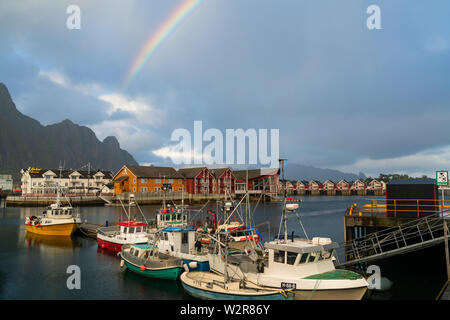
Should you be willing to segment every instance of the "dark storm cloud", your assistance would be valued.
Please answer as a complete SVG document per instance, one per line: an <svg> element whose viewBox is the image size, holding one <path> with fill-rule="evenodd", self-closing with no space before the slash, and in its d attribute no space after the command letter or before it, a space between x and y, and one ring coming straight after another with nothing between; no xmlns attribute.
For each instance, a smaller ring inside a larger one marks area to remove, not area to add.
<svg viewBox="0 0 450 320"><path fill-rule="evenodd" d="M167 144L173 129L181 127L191 129L195 120L203 120L204 128L280 128L281 149L294 162L325 167L349 165L363 158L380 159L410 155L430 148L448 145L449 127L446 123L449 118L450 43L448 14L450 6L449 2L415 3L404 1L377 1L381 9L382 30L369 31L366 27L366 9L373 1L260 1L205 1L161 45L123 91L119 87L128 69L149 37L181 1L78 1L82 11L82 30L70 31L65 28L65 10L71 1L42 2L38 5L31 1L16 2L8 1L0 3L0 36L6 45L0 49L0 65L4 82L9 83L26 113L45 123L70 118L74 121L102 129L102 135L114 134L114 121L122 121L122 126L133 125L143 133L134 133L136 143L131 147L136 158L143 163L159 161L146 147ZM143 95L152 96L153 107L163 111L168 115L163 130L149 130L130 110L120 109L111 114L107 103L69 87L60 86L40 76L38 72L57 70L76 85L100 84L104 91L97 94L122 94L130 99ZM123 146L129 137L123 133L119 140ZM143 143L146 131L152 143Z"/></svg>

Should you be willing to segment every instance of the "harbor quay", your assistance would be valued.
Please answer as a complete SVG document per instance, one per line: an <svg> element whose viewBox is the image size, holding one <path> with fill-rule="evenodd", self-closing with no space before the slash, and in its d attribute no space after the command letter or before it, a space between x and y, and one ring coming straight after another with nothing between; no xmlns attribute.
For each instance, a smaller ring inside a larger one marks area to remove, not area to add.
<svg viewBox="0 0 450 320"><path fill-rule="evenodd" d="M22 184L11 192L3 192L7 205L14 206L33 206L48 205L55 200L57 187L61 187L63 195L70 199L74 205L84 206L114 203L128 194L135 194L135 200L142 204L161 204L165 195L169 201L180 201L184 199L189 203L203 203L207 201L223 199L224 195L238 199L248 192L251 201L280 201L285 187L287 195L310 196L362 196L371 195L380 196L385 194L386 183L376 179L349 181L343 179L337 182L330 180L321 181L315 180L290 180L280 179L280 168L266 168L246 170L234 170L230 168L215 168L201 167L176 169L172 167L140 166L125 165L115 173L103 170L67 170L57 169L29 168L20 170Z"/></svg>

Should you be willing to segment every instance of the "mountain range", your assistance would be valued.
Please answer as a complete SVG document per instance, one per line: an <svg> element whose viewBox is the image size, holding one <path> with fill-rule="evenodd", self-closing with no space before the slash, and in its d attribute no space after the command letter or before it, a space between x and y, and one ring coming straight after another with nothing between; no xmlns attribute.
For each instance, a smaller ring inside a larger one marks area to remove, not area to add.
<svg viewBox="0 0 450 320"><path fill-rule="evenodd" d="M0 82L0 172L12 174L16 181L20 179L19 172L20 168L35 167L57 169L60 162L65 164L65 169L80 169L90 163L92 171L98 169L116 171L125 164L130 165L139 165L127 151L121 149L118 140L113 136L108 136L101 142L90 128L78 125L67 119L59 123L43 126L40 122L25 115L18 111L5 85ZM318 180L323 181L328 179L337 181L344 179L349 181L367 178L364 174L343 173L337 170L315 168L317 167L289 163L286 167L285 178L293 180Z"/></svg>
<svg viewBox="0 0 450 320"><path fill-rule="evenodd" d="M126 151L121 149L117 139L112 136L106 137L103 141L99 140L90 128L78 125L67 119L59 123L43 126L40 122L25 115L18 111L5 85L0 82L0 170L12 172L16 169L31 167L50 168L57 169L60 162L65 164L65 169L79 169L90 163L92 170L100 169L114 171L118 170L123 164L137 165L135 159Z"/></svg>
<svg viewBox="0 0 450 320"><path fill-rule="evenodd" d="M353 173L345 173L337 170L331 169L323 169L310 166L288 163L285 169L285 178L291 180L308 180L306 181L315 180L324 181L329 179L330 180L337 182L343 179L350 181L354 181L358 179L362 179L363 180L367 179L366 175L361 172L357 175Z"/></svg>

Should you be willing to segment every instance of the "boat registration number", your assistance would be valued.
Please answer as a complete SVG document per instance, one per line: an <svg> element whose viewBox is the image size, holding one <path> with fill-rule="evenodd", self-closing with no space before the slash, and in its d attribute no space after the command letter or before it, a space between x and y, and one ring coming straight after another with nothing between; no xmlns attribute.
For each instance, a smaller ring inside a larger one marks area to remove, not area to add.
<svg viewBox="0 0 450 320"><path fill-rule="evenodd" d="M281 282L281 289L291 289L295 290L296 288L296 283Z"/></svg>

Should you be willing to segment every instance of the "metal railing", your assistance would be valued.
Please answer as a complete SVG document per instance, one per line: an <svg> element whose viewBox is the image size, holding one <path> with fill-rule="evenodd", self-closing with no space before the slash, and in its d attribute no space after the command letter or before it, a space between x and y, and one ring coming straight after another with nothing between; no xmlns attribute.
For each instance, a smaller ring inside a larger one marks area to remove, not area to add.
<svg viewBox="0 0 450 320"><path fill-rule="evenodd" d="M450 210L450 200L428 199L364 199L371 203L358 207L356 203L347 209L346 215L351 216L368 216L375 217L379 216L392 217L396 218L399 217L420 218L424 216L431 216L438 217L443 211Z"/></svg>
<svg viewBox="0 0 450 320"><path fill-rule="evenodd" d="M345 262L340 265L345 265L372 260L378 258L407 252L435 244L443 240L444 236L443 218L425 217L426 218L417 219L403 224L370 234L366 236L354 239L343 244L339 250L344 250ZM447 226L447 234L449 234L449 230Z"/></svg>

